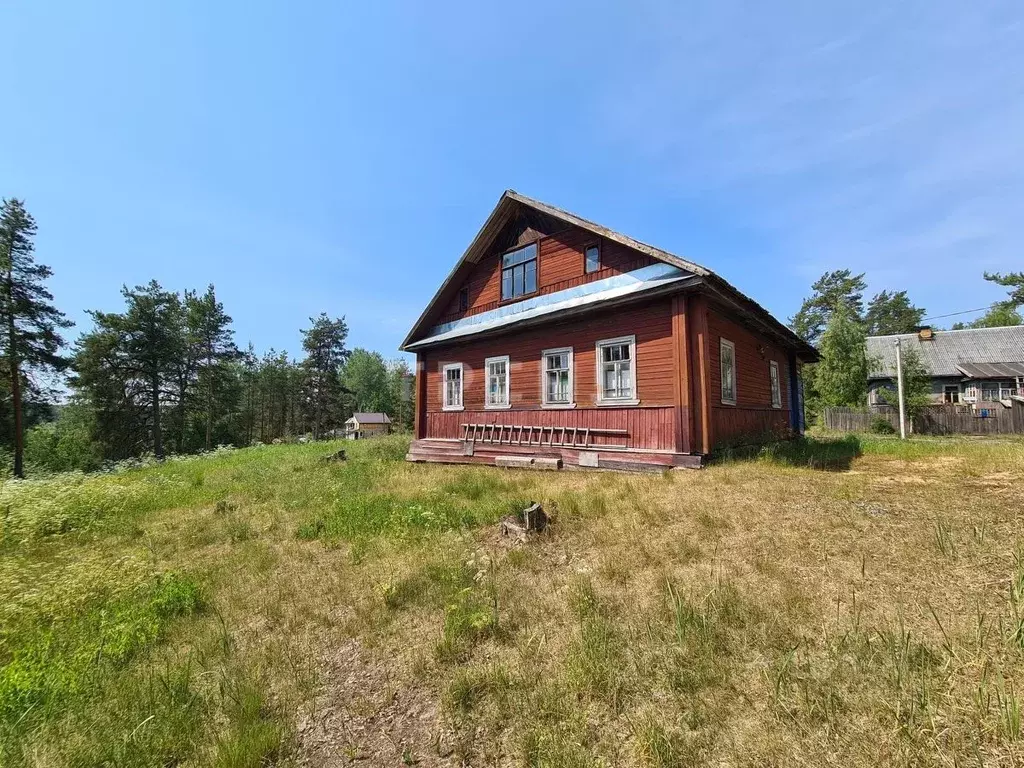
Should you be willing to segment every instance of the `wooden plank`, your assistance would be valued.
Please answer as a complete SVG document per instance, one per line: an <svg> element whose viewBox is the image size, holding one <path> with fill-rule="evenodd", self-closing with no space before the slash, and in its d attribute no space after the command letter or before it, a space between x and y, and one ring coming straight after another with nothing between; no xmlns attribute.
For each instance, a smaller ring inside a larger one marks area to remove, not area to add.
<svg viewBox="0 0 1024 768"><path fill-rule="evenodd" d="M705 454L710 453L713 447L710 405L710 363L708 345L708 317L707 302L704 297L698 296L689 302L691 337L691 345L693 377L693 399L694 407L697 411L695 422L696 427L694 445L696 450Z"/></svg>

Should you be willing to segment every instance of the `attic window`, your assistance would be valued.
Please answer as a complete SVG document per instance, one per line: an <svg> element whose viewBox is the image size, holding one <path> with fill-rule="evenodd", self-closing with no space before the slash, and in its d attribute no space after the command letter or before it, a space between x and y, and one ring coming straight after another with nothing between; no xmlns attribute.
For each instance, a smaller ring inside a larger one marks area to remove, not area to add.
<svg viewBox="0 0 1024 768"><path fill-rule="evenodd" d="M458 303L459 311L467 311L469 303L468 298L468 288L463 287L459 292Z"/></svg>
<svg viewBox="0 0 1024 768"><path fill-rule="evenodd" d="M594 244L586 247L585 252L585 273L589 274L597 271L601 269L600 256L600 249L598 244Z"/></svg>
<svg viewBox="0 0 1024 768"><path fill-rule="evenodd" d="M502 255L502 301L533 293L537 290L537 243L531 244Z"/></svg>

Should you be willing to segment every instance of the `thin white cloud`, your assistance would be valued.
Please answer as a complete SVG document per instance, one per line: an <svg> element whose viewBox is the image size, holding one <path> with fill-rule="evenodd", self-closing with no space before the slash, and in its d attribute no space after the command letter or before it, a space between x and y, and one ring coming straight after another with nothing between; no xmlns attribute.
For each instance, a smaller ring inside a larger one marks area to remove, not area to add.
<svg viewBox="0 0 1024 768"><path fill-rule="evenodd" d="M655 29L647 55L613 82L601 110L608 144L659 171L665 184L686 194L705 196L743 211L744 221L773 239L792 273L804 279L841 265L868 272L873 286L921 288L924 303L936 308L993 299L992 288L979 279L982 269L1019 269L1024 261L1024 144L1024 7L1017 3L962 3L947 1L890 4L878 11L865 11L863 3L715 4L702 13L680 16L678 4L644 6L635 31Z"/></svg>

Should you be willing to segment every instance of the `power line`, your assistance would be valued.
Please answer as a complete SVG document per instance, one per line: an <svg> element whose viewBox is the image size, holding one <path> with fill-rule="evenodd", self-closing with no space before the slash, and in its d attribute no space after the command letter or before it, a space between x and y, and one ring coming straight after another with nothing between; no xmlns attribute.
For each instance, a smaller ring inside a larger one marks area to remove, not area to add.
<svg viewBox="0 0 1024 768"><path fill-rule="evenodd" d="M944 318L988 310L995 306L994 304L980 308L967 310L945 314L926 317L921 319L923 323L926 320L931 320Z"/></svg>

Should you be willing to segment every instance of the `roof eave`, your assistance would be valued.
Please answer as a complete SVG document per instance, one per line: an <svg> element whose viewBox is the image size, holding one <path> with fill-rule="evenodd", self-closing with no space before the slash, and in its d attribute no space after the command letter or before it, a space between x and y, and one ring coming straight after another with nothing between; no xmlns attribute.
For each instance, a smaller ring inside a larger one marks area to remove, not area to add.
<svg viewBox="0 0 1024 768"><path fill-rule="evenodd" d="M602 310L669 295L681 291L691 289L700 284L702 278L694 275L667 285L622 296L610 298L541 315L522 319L501 326L482 329L480 331L453 338L442 339L435 342L412 342L414 348L410 350L408 344L402 347L403 351L419 352L428 349L463 343L467 341L493 337L525 328L557 322L587 314L597 310Z"/></svg>

